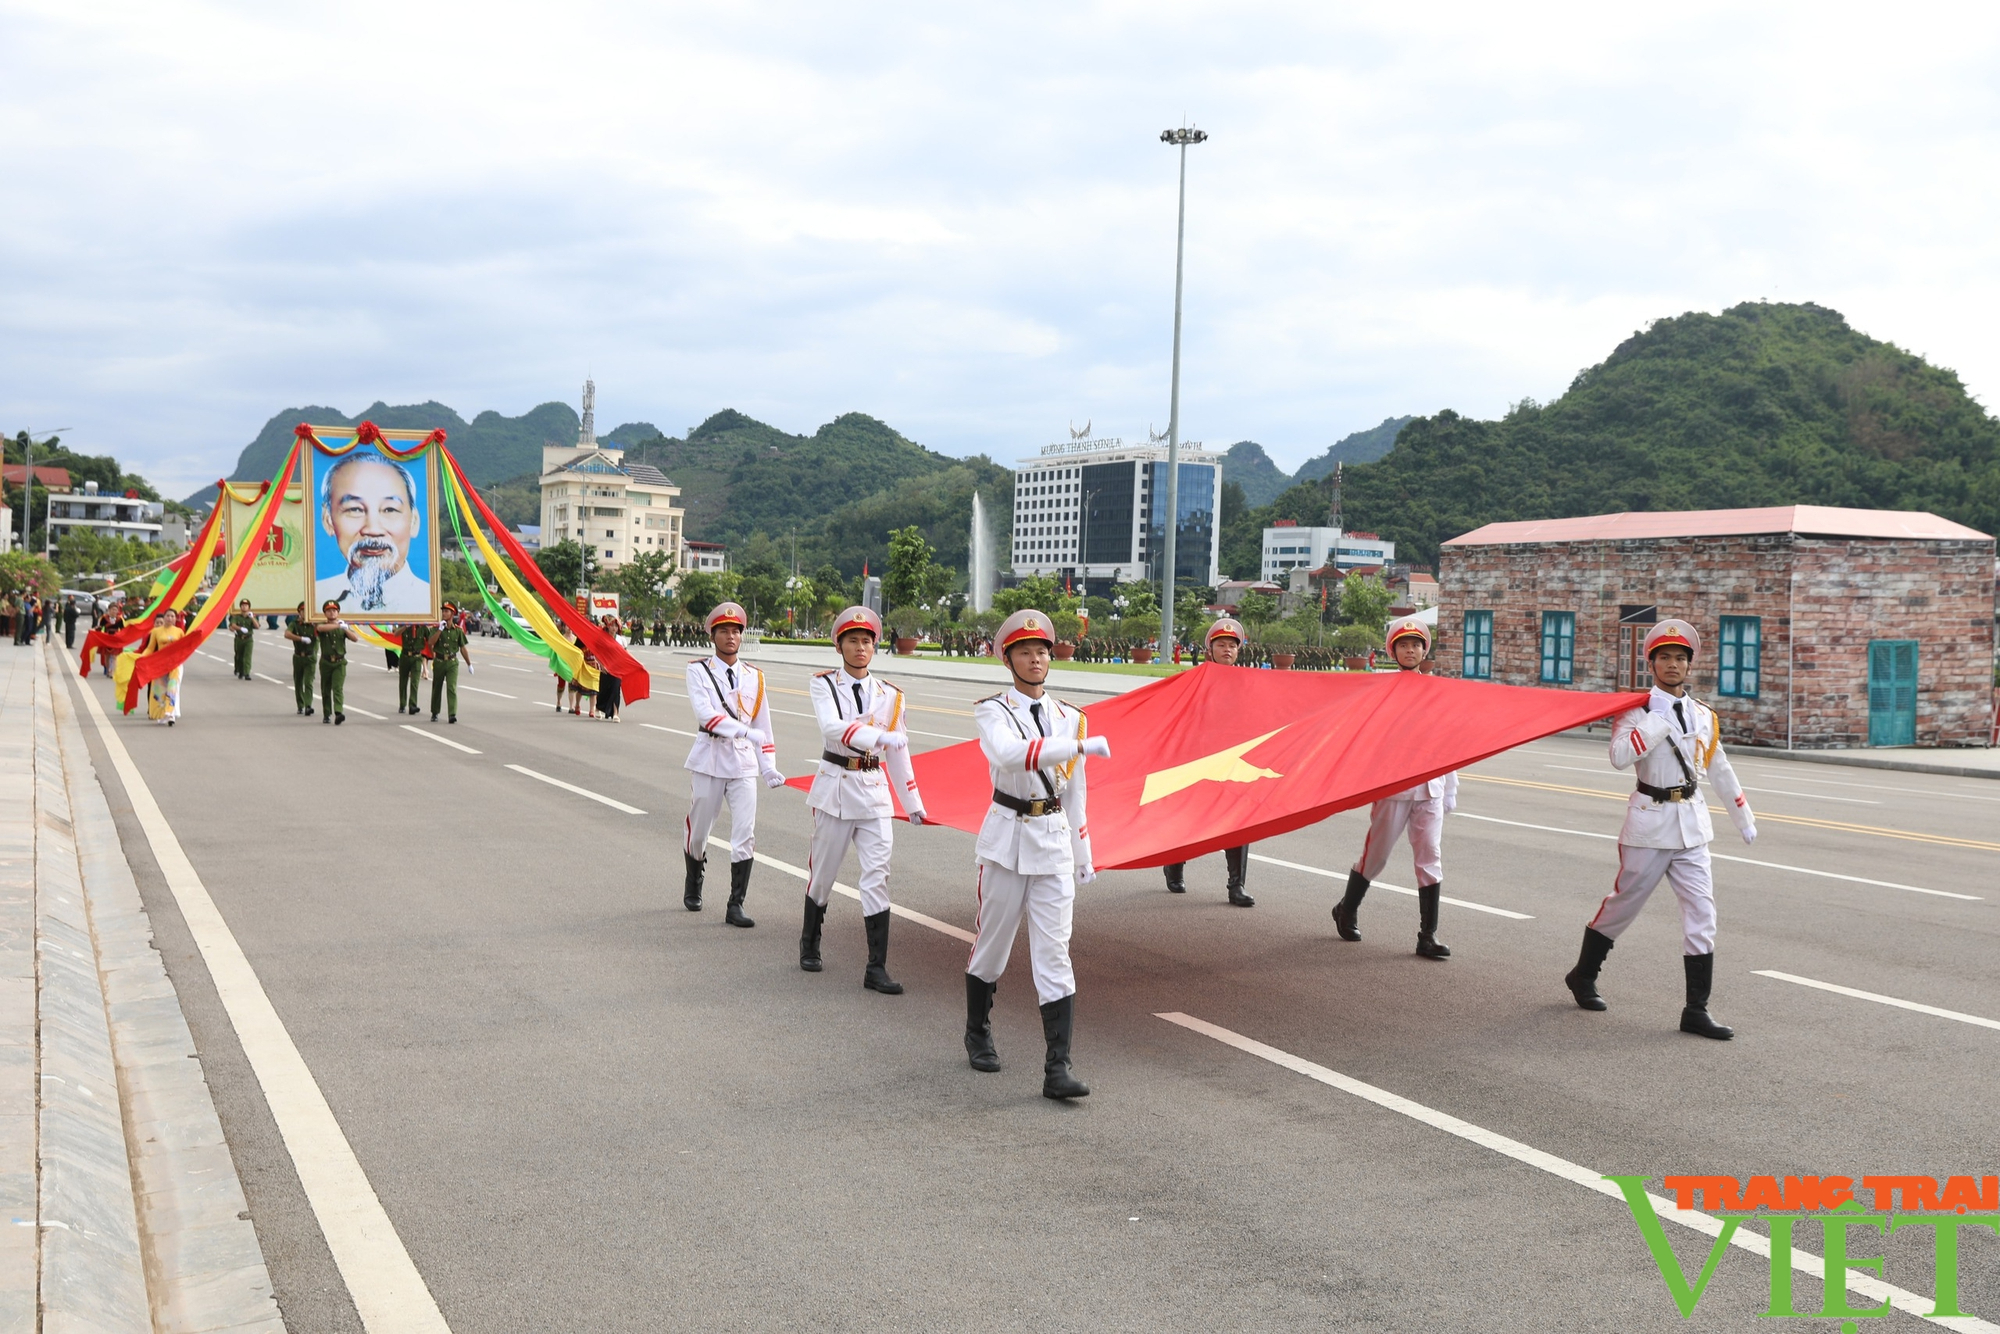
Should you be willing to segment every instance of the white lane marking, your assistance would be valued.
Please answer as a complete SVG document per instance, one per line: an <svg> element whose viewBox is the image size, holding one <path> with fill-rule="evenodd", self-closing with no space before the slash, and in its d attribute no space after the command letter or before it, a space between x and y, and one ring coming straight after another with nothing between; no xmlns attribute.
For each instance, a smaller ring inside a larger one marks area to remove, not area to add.
<svg viewBox="0 0 2000 1334"><path fill-rule="evenodd" d="M408 724L401 724L402 729L468 754L477 755L484 753L479 750L465 745L419 727Z"/></svg>
<svg viewBox="0 0 2000 1334"><path fill-rule="evenodd" d="M94 695L87 687L81 693L161 872L192 935L262 1091L329 1248L365 1328L372 1334L449 1334L448 1327L308 1067L244 953Z"/></svg>
<svg viewBox="0 0 2000 1334"><path fill-rule="evenodd" d="M1831 801L1852 804L1865 804L1882 805L1882 802L1870 799L1847 798L1821 793L1806 793L1772 788L1743 785L1746 791L1777 795L1786 795L1820 801Z"/></svg>
<svg viewBox="0 0 2000 1334"><path fill-rule="evenodd" d="M1903 795L1945 796L1993 802L2000 801L2000 796L1948 790L1912 788L1905 788L1883 784L1871 784L1809 778L1786 772L1757 770L1750 770L1746 768L1744 772L1754 772L1766 777L1781 777L1785 780L1817 786L1838 786L1864 790L1885 791Z"/></svg>
<svg viewBox="0 0 2000 1334"><path fill-rule="evenodd" d="M348 704L343 711L348 712L356 713L369 718L377 720L385 720L385 716Z"/></svg>
<svg viewBox="0 0 2000 1334"><path fill-rule="evenodd" d="M593 800L632 815L646 815L645 811L614 799L511 762L503 767L545 783Z"/></svg>
<svg viewBox="0 0 2000 1334"><path fill-rule="evenodd" d="M1628 1208L1621 1187L1596 1171L1185 1013L1164 1011L1155 1016L1276 1065L1609 1198ZM1952 1330L2000 1334L2000 1327L1974 1317L1930 1317L1934 1300L1851 1269L1846 1272L1846 1289ZM1673 1200L1646 1193L1657 1216L1714 1238L1722 1235L1723 1221L1700 1211L1679 1209ZM1731 1234L1731 1245L1769 1259L1770 1238L1740 1227ZM1789 1251L1792 1268L1824 1280L1823 1259L1795 1246Z"/></svg>
<svg viewBox="0 0 2000 1334"><path fill-rule="evenodd" d="M282 687L289 686L293 683L284 682L260 672L255 673L258 678Z"/></svg>
<svg viewBox="0 0 2000 1334"><path fill-rule="evenodd" d="M1845 798L1828 794L1798 792L1779 789L1745 785L1745 790L1778 795L1787 795L1809 799L1839 802L1849 804L1868 804L1879 805L1884 803L1870 799ZM1545 763L1541 767L1596 775L1600 777L1607 776L1604 769Z"/></svg>
<svg viewBox="0 0 2000 1334"><path fill-rule="evenodd" d="M2000 1030L1999 1021L1821 981L1774 970L1753 970L1756 975L1785 981L1807 987L1996 1030Z"/></svg>
<svg viewBox="0 0 2000 1334"><path fill-rule="evenodd" d="M491 664L496 668L504 670L511 670L524 673L531 673L532 669L504 664L498 662Z"/></svg>
<svg viewBox="0 0 2000 1334"><path fill-rule="evenodd" d="M892 903L890 910L893 914L970 944L977 942L974 933L916 911ZM754 859L803 880L809 879L809 872L805 869L761 853L753 853ZM857 889L836 881L832 887L837 893L859 901L860 895ZM711 846L729 849L731 845L727 840L712 835L708 841Z"/></svg>
<svg viewBox="0 0 2000 1334"><path fill-rule="evenodd" d="M1336 880L1345 880L1348 874L1259 854L1251 853L1250 858L1254 860ZM1534 920L1533 916L1491 906L1440 895L1441 902L1473 910L1522 921ZM1370 882L1371 887L1384 889L1415 897L1418 891L1377 880Z"/></svg>
<svg viewBox="0 0 2000 1334"><path fill-rule="evenodd" d="M1714 859L1807 875L1966 901L1983 901L1983 896L1965 894L1861 877L1725 854L1710 852ZM1480 821L1555 833L1616 841L1617 835L1540 825L1485 816L1459 810L1455 815Z"/></svg>
<svg viewBox="0 0 2000 1334"><path fill-rule="evenodd" d="M470 685L463 685L459 688L476 693L481 693L505 699L514 700L518 698L515 696Z"/></svg>
<svg viewBox="0 0 2000 1334"><path fill-rule="evenodd" d="M1451 812L1458 817L1548 832L1611 840L1615 841L1618 835L1591 831L1585 831L1527 823L1474 814L1463 810Z"/></svg>
<svg viewBox="0 0 2000 1334"><path fill-rule="evenodd" d="M696 738L698 734L664 726L641 722L640 726L651 729L689 738Z"/></svg>

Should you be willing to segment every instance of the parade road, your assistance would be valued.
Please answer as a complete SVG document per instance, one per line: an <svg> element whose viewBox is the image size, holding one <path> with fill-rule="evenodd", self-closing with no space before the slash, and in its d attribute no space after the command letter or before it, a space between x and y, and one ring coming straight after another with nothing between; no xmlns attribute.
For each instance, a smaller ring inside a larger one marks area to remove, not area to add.
<svg viewBox="0 0 2000 1334"><path fill-rule="evenodd" d="M907 995L864 992L859 905L834 898L819 975L796 967L809 816L801 792L762 791L748 931L722 924L725 850L711 858L707 911L680 906L688 736L681 653L646 648L656 693L615 726L555 714L552 677L513 646L476 640L456 726L393 716L394 678L357 648L342 728L294 715L283 644L265 634L250 683L212 652L190 662L179 727L118 718L101 677L82 716L169 969L187 1011L289 1327L302 1332L442 1328L458 1331L863 1330L1751 1330L1771 1298L1765 1259L1728 1247L1692 1321L1682 1319L1627 1207L1599 1176L1993 1173L2000 984L2000 782L1736 757L1762 832L1749 848L1718 818L1716 1016L1739 1031L1727 1044L1682 1035L1678 905L1664 886L1604 967L1605 1014L1580 1012L1560 980L1611 877L1628 777L1608 768L1604 736L1551 738L1471 767L1445 831L1443 964L1416 958L1414 880L1401 849L1361 911L1362 942L1338 942L1329 914L1366 826L1358 811L1253 848L1250 910L1226 905L1220 855L1190 865L1188 895L1168 896L1157 871L1109 872L1077 895L1075 1067L1094 1092L1073 1105L1040 1097L1041 1034L1023 956L1001 982L994 1020L1003 1072L972 1073L961 1046L966 940L975 912L970 836L897 825L890 966ZM1932 1329L1929 1230L1849 1238L1901 1297L1870 1329ZM898 674L910 693L913 748L971 738L971 702L993 688ZM798 775L821 750L799 666L772 666L779 765ZM1967 1232L1959 1256L1962 1308L2000 1322L2000 1240ZM1712 1237L1669 1221L1666 1234L1692 1282ZM1809 1257L1796 1275L1800 1311L1822 1309Z"/></svg>

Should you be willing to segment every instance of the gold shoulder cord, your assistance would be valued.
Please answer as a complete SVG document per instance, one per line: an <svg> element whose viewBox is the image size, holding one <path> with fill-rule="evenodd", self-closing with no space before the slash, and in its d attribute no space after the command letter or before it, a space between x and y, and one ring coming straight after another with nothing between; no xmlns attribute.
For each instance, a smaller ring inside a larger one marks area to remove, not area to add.
<svg viewBox="0 0 2000 1334"><path fill-rule="evenodd" d="M1075 770L1082 758L1081 749L1069 762L1061 766L1060 770L1066 784L1073 779ZM1080 709L1074 710L1077 720L1076 740L1080 745L1087 735L1087 718ZM1064 703L1065 708L1071 707Z"/></svg>

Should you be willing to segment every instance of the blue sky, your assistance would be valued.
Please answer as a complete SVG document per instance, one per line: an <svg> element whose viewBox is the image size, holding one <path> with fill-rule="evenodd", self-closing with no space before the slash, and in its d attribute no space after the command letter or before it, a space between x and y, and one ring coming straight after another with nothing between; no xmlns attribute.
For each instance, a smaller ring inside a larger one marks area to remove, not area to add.
<svg viewBox="0 0 2000 1334"><path fill-rule="evenodd" d="M1091 419L1101 435L1166 427L1175 161L1157 133L1187 118L1214 136L1190 155L1184 435L1218 444L1254 437L1287 468L1388 415L1450 408L1490 417L1524 395L1546 400L1650 318L1760 298L1831 304L1860 328L1955 368L1986 402L2000 385L1996 292L1996 11L1990 6L1689 5L1625 13L1600 5L1070 4L974 6L97 3L0 2L0 430L69 426L68 444L125 458L174 496L220 474L272 411L313 401L355 411L377 398L517 413L597 379L601 425L642 418L674 431L731 406L795 431L862 410L943 451L1017 457Z"/></svg>

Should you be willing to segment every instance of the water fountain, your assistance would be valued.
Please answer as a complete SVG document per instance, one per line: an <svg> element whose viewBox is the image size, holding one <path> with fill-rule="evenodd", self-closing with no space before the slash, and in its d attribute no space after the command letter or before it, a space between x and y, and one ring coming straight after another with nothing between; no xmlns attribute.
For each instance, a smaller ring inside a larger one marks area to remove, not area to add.
<svg viewBox="0 0 2000 1334"><path fill-rule="evenodd" d="M969 550L968 591L973 612L983 612L991 610L995 587L992 542L981 496L976 491L973 498Z"/></svg>

